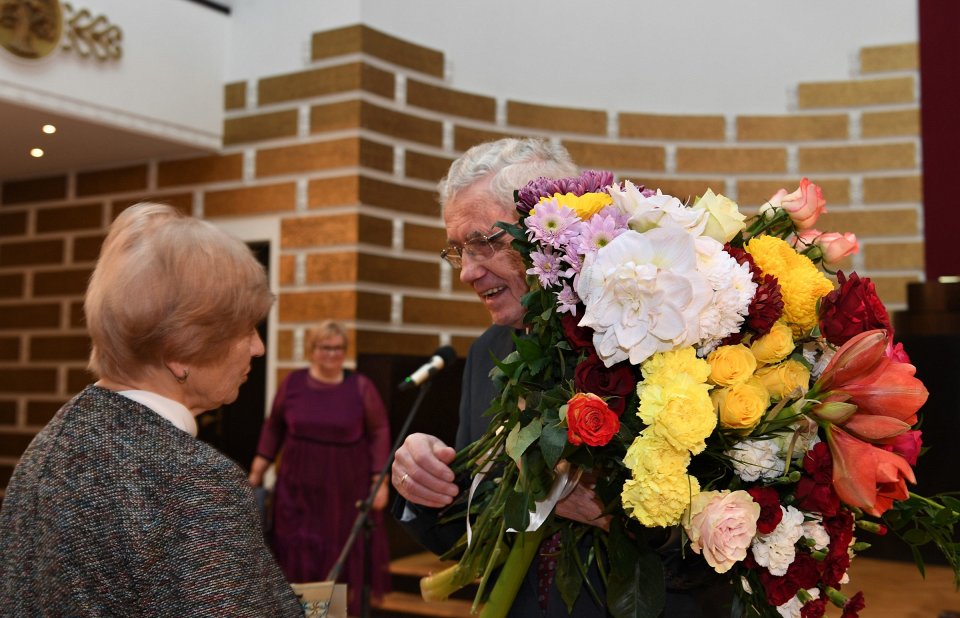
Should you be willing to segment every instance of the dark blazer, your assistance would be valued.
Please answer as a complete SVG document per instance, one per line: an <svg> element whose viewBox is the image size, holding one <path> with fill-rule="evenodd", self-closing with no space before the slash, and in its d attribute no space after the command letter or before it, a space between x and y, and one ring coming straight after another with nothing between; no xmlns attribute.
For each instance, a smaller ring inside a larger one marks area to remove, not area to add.
<svg viewBox="0 0 960 618"><path fill-rule="evenodd" d="M5 616L151 616L163 617L210 616L289 617L302 615L301 606L265 546L252 493L240 468L213 448L182 431L151 410L112 391L90 386L65 405L30 444L13 473L0 513L0 613Z"/></svg>

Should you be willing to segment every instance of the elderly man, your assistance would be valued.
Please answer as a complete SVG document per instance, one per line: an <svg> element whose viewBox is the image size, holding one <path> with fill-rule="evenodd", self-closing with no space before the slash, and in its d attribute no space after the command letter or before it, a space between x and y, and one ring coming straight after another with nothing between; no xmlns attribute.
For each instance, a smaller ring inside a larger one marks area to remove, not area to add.
<svg viewBox="0 0 960 618"><path fill-rule="evenodd" d="M565 148L535 139L505 139L475 146L454 162L438 186L449 245L440 255L459 272L461 281L472 287L491 315L493 323L471 346L464 371L455 449L460 449L483 436L489 420L482 415L497 394L488 372L493 368L491 354L502 359L514 349L510 333L524 326L521 299L528 289L520 255L510 247L510 237L494 225L499 221L516 221L518 217L513 198L514 190L539 177L560 178L578 174ZM395 456L391 480L401 497L394 506L394 515L425 547L438 554L452 547L464 531L463 522L439 525L435 518L435 510L449 505L461 491L450 467L456 451L434 436L418 433L409 435ZM511 609L510 616L568 616L567 610L552 579L552 573L538 556L533 563ZM558 516L602 527L607 527L610 518L602 516L602 504L588 487L580 485L554 508ZM700 616L689 596L668 594L667 616ZM605 608L596 605L591 595L581 593L571 615L582 617L607 615ZM548 551L547 540L541 550L541 557ZM601 586L595 571L590 579Z"/></svg>

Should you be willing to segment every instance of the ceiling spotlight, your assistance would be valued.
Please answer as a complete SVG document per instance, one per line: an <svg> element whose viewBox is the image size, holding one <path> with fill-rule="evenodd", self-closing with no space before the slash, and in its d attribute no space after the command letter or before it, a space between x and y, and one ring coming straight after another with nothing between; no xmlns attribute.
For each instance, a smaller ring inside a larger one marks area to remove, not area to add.
<svg viewBox="0 0 960 618"><path fill-rule="evenodd" d="M40 148L34 148L30 150L30 154L35 158L39 158L44 156L44 151Z"/></svg>
<svg viewBox="0 0 960 618"><path fill-rule="evenodd" d="M55 126L51 124L45 124L42 128L43 133L48 134L52 134L56 132L57 130L56 126Z"/></svg>

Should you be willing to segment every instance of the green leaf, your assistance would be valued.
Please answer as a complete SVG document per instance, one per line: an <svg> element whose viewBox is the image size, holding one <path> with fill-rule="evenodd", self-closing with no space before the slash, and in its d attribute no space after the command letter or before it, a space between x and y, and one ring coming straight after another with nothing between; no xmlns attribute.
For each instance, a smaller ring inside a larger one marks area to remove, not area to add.
<svg viewBox="0 0 960 618"><path fill-rule="evenodd" d="M958 514L949 509L942 509L937 513L933 519L934 525L940 527L952 525L958 521Z"/></svg>
<svg viewBox="0 0 960 618"><path fill-rule="evenodd" d="M912 545L919 546L927 543L931 540L931 536L926 530L918 529L911 529L904 533L903 538L906 542Z"/></svg>
<svg viewBox="0 0 960 618"><path fill-rule="evenodd" d="M564 427L557 425L545 425L542 430L539 443L541 451L548 467L553 469L557 464L567 443L567 433Z"/></svg>
<svg viewBox="0 0 960 618"><path fill-rule="evenodd" d="M506 502L504 508L504 518L506 526L515 530L524 531L529 524L529 514L530 506L527 495L521 492L515 491L507 492Z"/></svg>
<svg viewBox="0 0 960 618"><path fill-rule="evenodd" d="M956 513L960 513L960 500L949 496L939 496L942 503Z"/></svg>
<svg viewBox="0 0 960 618"><path fill-rule="evenodd" d="M536 418L521 429L519 425L515 425L506 438L505 448L508 455L519 465L521 457L528 447L532 444L540 437L541 429L540 421Z"/></svg>
<svg viewBox="0 0 960 618"><path fill-rule="evenodd" d="M607 592L608 611L616 618L657 618L663 610L665 603L665 584L662 561L652 550L645 546L641 547L626 536L620 523L615 519L611 527L608 548L609 552L610 570Z"/></svg>
<svg viewBox="0 0 960 618"><path fill-rule="evenodd" d="M555 577L556 584L563 600L567 607L568 613L572 613L572 609L582 589L584 567L577 563L581 560L575 539L572 534L564 534Z"/></svg>

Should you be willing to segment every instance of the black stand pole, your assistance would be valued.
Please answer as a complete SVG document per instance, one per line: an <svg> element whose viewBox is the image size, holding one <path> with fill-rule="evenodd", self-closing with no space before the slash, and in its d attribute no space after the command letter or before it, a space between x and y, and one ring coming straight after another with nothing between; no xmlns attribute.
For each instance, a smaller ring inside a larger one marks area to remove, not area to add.
<svg viewBox="0 0 960 618"><path fill-rule="evenodd" d="M422 384L417 397L395 440L385 464L365 501L358 505L359 511L351 531L337 560L331 569L326 579L332 581L336 581L359 534L360 530L364 528L364 558L363 581L361 601L361 618L370 618L370 575L372 567L371 548L371 534L373 525L368 516L379 487L389 472L396 452L401 445L431 383L428 380Z"/></svg>

